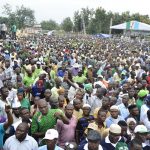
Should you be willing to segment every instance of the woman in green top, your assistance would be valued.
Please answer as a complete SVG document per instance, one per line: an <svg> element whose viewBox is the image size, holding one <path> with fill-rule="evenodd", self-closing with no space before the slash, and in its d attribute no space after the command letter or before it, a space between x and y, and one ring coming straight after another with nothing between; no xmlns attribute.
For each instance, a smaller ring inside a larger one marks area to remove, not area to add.
<svg viewBox="0 0 150 150"><path fill-rule="evenodd" d="M25 94L23 92L18 92L17 94L19 102L20 100L21 106L22 107L24 107L30 110L30 102L26 97L25 99Z"/></svg>

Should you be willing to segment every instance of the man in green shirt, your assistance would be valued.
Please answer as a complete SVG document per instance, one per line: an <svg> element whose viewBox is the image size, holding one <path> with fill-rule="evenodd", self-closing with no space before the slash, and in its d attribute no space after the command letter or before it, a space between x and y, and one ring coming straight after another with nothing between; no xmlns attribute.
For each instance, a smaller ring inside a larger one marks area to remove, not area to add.
<svg viewBox="0 0 150 150"><path fill-rule="evenodd" d="M73 77L73 81L77 83L83 84L86 80L87 78L83 75L81 69L78 73L78 75Z"/></svg>
<svg viewBox="0 0 150 150"><path fill-rule="evenodd" d="M33 75L31 70L27 70L27 76L26 74L23 80L24 85L28 88L31 87L34 82L35 78L34 75Z"/></svg>
<svg viewBox="0 0 150 150"><path fill-rule="evenodd" d="M40 101L39 99L37 106L38 104L39 111L40 112L38 112L33 116L32 121L31 132L32 136L36 139L38 139L39 143L42 142L39 140L43 138L45 134L48 129L54 128L57 122L57 119L61 119L65 124L68 124L69 122L68 120L60 109L49 109L46 101L42 99Z"/></svg>

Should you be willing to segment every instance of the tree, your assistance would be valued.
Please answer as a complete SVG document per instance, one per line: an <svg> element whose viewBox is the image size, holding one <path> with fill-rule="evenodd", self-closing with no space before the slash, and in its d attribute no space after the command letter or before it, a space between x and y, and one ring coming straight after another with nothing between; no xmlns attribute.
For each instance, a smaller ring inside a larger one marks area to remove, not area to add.
<svg viewBox="0 0 150 150"><path fill-rule="evenodd" d="M68 32L72 31L73 27L73 23L70 18L71 17L66 17L68 18L65 18L61 24L62 29L67 32Z"/></svg>
<svg viewBox="0 0 150 150"><path fill-rule="evenodd" d="M13 12L10 5L8 4L7 4L3 6L4 11L4 15L5 13L8 19L7 25L10 27L12 24L16 24L17 28L19 28L20 29L25 27L26 26L32 26L34 23L35 22L34 11L29 8L27 8L22 5L21 7L17 7L15 11Z"/></svg>
<svg viewBox="0 0 150 150"><path fill-rule="evenodd" d="M48 21L42 21L41 24L42 29L47 30L56 30L60 27L59 26L54 20L50 20Z"/></svg>
<svg viewBox="0 0 150 150"><path fill-rule="evenodd" d="M16 16L18 23L18 27L20 28L24 28L26 26L30 26L34 25L35 18L34 15L34 11L29 8L25 8L23 5L19 8L18 6L16 12Z"/></svg>
<svg viewBox="0 0 150 150"><path fill-rule="evenodd" d="M83 28L81 14L78 12L80 11L76 11L74 14L74 31L77 32L81 32Z"/></svg>

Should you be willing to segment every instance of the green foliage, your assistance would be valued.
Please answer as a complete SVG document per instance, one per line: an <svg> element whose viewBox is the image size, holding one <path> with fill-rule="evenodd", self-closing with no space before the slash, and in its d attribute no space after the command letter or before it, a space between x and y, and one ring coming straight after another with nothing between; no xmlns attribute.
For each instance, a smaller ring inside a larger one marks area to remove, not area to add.
<svg viewBox="0 0 150 150"><path fill-rule="evenodd" d="M65 18L61 24L62 29L67 32L68 32L72 31L73 27L73 23L70 18L71 17L66 17L68 18Z"/></svg>
<svg viewBox="0 0 150 150"><path fill-rule="evenodd" d="M126 22L127 21L135 20L149 24L150 24L150 19L148 15L141 15L138 13L132 14L128 11L121 13L123 14L115 13L110 12L112 11L106 12L106 10L100 7L95 10L91 9L91 10L87 8L82 8L81 11L76 11L74 14L74 30L75 32L79 32L83 31L83 23L84 23L86 31L86 33L90 34L103 33L109 33L110 23L111 17L112 19L112 25L114 25Z"/></svg>
<svg viewBox="0 0 150 150"><path fill-rule="evenodd" d="M5 23L9 26L7 27L11 27L12 24L15 24L17 27L18 28L20 29L25 27L26 26L32 26L34 23L35 22L34 11L29 8L27 8L22 5L21 7L17 7L15 11L13 12L10 5L8 4L7 4L3 6L4 12L4 13L7 17L5 19L7 18L7 22ZM1 21L4 17L2 18L1 16L0 21L1 23Z"/></svg>
<svg viewBox="0 0 150 150"><path fill-rule="evenodd" d="M53 20L48 20L50 21L43 21L41 22L41 26L43 30L55 30L59 29L59 25Z"/></svg>

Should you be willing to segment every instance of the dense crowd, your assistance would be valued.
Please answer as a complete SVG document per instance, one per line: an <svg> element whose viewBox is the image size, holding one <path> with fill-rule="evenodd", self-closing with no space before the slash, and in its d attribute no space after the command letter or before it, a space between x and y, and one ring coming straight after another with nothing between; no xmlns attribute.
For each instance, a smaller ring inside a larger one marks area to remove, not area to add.
<svg viewBox="0 0 150 150"><path fill-rule="evenodd" d="M5 39L0 41L0 149L3 150L91 150L150 150L150 94L150 62L149 49L150 43L144 40L123 38L100 39L90 36L68 35L62 37L54 36L36 36L14 40Z"/></svg>

